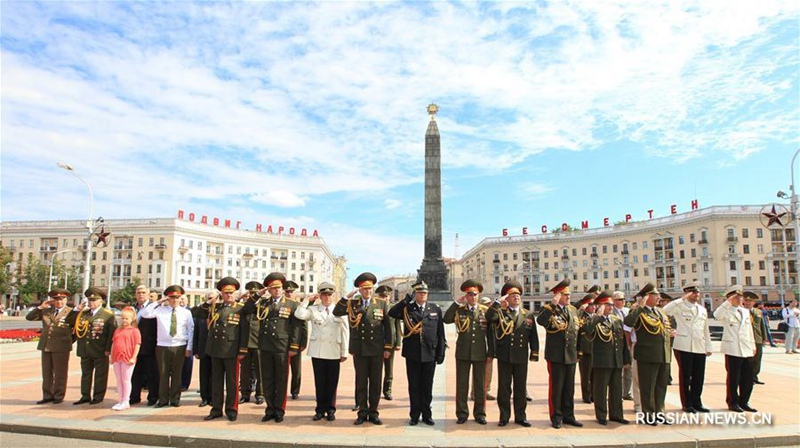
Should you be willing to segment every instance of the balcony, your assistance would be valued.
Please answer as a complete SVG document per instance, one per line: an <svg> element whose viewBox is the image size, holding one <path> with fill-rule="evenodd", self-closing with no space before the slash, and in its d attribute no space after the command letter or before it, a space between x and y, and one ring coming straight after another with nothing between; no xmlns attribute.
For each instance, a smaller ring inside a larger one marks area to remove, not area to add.
<svg viewBox="0 0 800 448"><path fill-rule="evenodd" d="M597 252L592 252L590 256L590 257L594 258L598 258L598 256Z"/></svg>
<svg viewBox="0 0 800 448"><path fill-rule="evenodd" d="M132 250L133 248L133 244L131 243L129 244L118 244L113 246L113 249L116 250Z"/></svg>
<svg viewBox="0 0 800 448"><path fill-rule="evenodd" d="M698 244L702 245L706 245L708 244L708 240L706 238L702 238L698 240Z"/></svg>
<svg viewBox="0 0 800 448"><path fill-rule="evenodd" d="M562 255L561 258L561 260L569 260L569 256L567 255Z"/></svg>
<svg viewBox="0 0 800 448"><path fill-rule="evenodd" d="M621 252L621 255L629 255L629 251L627 249L623 249Z"/></svg>
<svg viewBox="0 0 800 448"><path fill-rule="evenodd" d="M730 243L736 243L738 241L738 237L732 236L728 236L727 238L727 242Z"/></svg>
<svg viewBox="0 0 800 448"><path fill-rule="evenodd" d="M40 252L53 252L57 251L57 246L44 246L40 247Z"/></svg>
<svg viewBox="0 0 800 448"><path fill-rule="evenodd" d="M167 247L166 244L156 244L155 247L156 250L166 250Z"/></svg>
<svg viewBox="0 0 800 448"><path fill-rule="evenodd" d="M491 261L495 264L499 264L500 263L500 259L498 258L496 258Z"/></svg>

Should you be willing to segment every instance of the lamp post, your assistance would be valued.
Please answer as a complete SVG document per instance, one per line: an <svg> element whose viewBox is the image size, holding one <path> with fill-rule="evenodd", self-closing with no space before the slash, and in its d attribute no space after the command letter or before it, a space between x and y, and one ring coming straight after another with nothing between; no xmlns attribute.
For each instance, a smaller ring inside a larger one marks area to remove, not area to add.
<svg viewBox="0 0 800 448"><path fill-rule="evenodd" d="M94 231L93 204L93 194L92 189L89 183L76 173L74 169L71 165L60 162L56 163L59 168L63 169L76 178L86 186L89 194L89 200L88 217L86 222L87 236L85 244L86 254L84 264L84 270L83 289L84 291L88 289L90 285L90 272L92 245L91 236Z"/></svg>
<svg viewBox="0 0 800 448"><path fill-rule="evenodd" d="M54 254L52 259L50 260L50 264L48 280L48 286L47 291L49 292L50 291L52 286L53 268L54 262L55 262L58 255L64 253L70 252L73 250L69 249L59 251Z"/></svg>
<svg viewBox="0 0 800 448"><path fill-rule="evenodd" d="M797 158L800 153L800 149L798 149L793 156L790 166L791 176L791 183L789 187L790 188L791 196L782 191L778 191L777 196L780 198L790 200L790 210L792 218L794 222L795 257L796 269L798 266L798 255L797 251L800 246L800 221L798 218L798 214L800 211L799 200L795 191L794 170L795 172L794 165ZM794 291L795 299L798 295L798 291ZM788 263L788 253L787 255L787 265Z"/></svg>

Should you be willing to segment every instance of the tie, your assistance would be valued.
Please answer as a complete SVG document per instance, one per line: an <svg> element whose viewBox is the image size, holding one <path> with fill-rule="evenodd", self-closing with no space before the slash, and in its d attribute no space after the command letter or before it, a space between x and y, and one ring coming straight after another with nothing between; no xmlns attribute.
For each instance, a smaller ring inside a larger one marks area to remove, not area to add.
<svg viewBox="0 0 800 448"><path fill-rule="evenodd" d="M369 305L369 300L364 300L362 306L363 308L367 308Z"/></svg>
<svg viewBox="0 0 800 448"><path fill-rule="evenodd" d="M174 307L172 310L171 318L170 333L169 331L170 336L174 337L177 333L177 319L176 310Z"/></svg>
<svg viewBox="0 0 800 448"><path fill-rule="evenodd" d="M326 316L330 314L330 311L328 307L325 307L326 315Z"/></svg>
<svg viewBox="0 0 800 448"><path fill-rule="evenodd" d="M517 316L517 310L513 308L512 307L511 312L512 318L516 318Z"/></svg>

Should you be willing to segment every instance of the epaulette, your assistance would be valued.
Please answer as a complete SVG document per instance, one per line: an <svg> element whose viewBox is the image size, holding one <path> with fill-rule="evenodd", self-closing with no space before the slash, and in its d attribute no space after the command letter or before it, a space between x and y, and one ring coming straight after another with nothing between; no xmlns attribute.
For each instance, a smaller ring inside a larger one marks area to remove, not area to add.
<svg viewBox="0 0 800 448"><path fill-rule="evenodd" d="M483 311L485 312L489 307L486 305L482 304L478 304L478 310Z"/></svg>
<svg viewBox="0 0 800 448"><path fill-rule="evenodd" d="M232 307L235 308L239 307L243 307L244 306L240 301L239 303L238 301L234 303Z"/></svg>
<svg viewBox="0 0 800 448"><path fill-rule="evenodd" d="M104 313L113 315L114 313L107 308L103 308L102 311Z"/></svg>
<svg viewBox="0 0 800 448"><path fill-rule="evenodd" d="M543 305L543 309L544 308L551 312L553 311L553 308L551 303L547 303Z"/></svg>

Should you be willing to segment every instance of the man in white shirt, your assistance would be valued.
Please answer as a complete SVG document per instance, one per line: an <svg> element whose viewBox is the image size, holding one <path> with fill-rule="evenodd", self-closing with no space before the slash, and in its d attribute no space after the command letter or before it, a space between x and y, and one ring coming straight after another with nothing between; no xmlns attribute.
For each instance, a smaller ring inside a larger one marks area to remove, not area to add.
<svg viewBox="0 0 800 448"><path fill-rule="evenodd" d="M787 354L798 354L797 345L798 337L800 337L800 311L797 300L793 300L788 307L784 308L782 312L782 317L789 327L789 331L786 333L785 340L785 350Z"/></svg>
<svg viewBox="0 0 800 448"><path fill-rule="evenodd" d="M700 303L699 282L693 281L684 286L682 297L667 304L664 308L664 312L669 316L674 317L676 324L676 332L673 347L679 370L679 381L680 397L684 413L711 412L702 405L701 395L703 389L706 357L711 355L712 347L708 321L707 310Z"/></svg>
<svg viewBox="0 0 800 448"><path fill-rule="evenodd" d="M736 412L758 412L748 405L753 386L752 359L755 355L756 350L752 325L750 319L750 312L742 306L743 290L741 285L732 285L725 293L727 300L720 305L714 312L714 317L723 324L723 334L721 352L725 354L727 377L727 391L726 400L729 410Z"/></svg>
<svg viewBox="0 0 800 448"><path fill-rule="evenodd" d="M165 289L164 298L156 302L152 302L141 311L142 319L155 318L157 323L157 334L156 359L159 371L159 397L155 407L163 407L169 405L176 407L180 406L181 388L181 373L184 359L192 356L194 323L191 312L187 308L179 306L178 299L186 293L180 285L172 285Z"/></svg>

